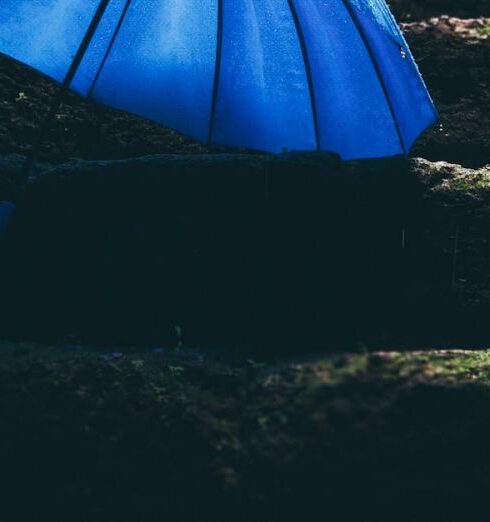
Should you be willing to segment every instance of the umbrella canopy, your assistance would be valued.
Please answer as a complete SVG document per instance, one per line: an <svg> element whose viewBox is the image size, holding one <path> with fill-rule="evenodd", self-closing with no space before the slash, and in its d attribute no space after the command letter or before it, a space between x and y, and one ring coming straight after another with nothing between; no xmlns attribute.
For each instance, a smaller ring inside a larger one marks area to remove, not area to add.
<svg viewBox="0 0 490 522"><path fill-rule="evenodd" d="M276 152L284 150L324 150L338 153L344 159L383 157L406 154L422 132L436 120L436 111L406 43L384 0L3 0L0 4L0 51L39 70L80 94L102 103L147 117L207 143Z"/></svg>

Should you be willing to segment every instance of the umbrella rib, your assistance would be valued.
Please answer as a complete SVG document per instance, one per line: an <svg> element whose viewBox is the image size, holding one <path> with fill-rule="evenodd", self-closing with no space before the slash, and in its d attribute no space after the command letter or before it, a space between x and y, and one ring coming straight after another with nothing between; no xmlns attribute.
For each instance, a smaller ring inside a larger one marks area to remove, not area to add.
<svg viewBox="0 0 490 522"><path fill-rule="evenodd" d="M113 35L106 51L97 71L96 75L95 75L89 91L87 97L91 98L92 96L103 69L104 68L118 36L123 24L125 19L132 0L127 0Z"/></svg>
<svg viewBox="0 0 490 522"><path fill-rule="evenodd" d="M101 0L81 43L68 70L66 75L61 84L62 88L61 92L52 101L39 134L40 137L48 130L53 118L60 107L62 102L62 96L65 91L69 89L91 42L96 31L109 4L110 0ZM24 163L21 175L23 180L27 180L33 166L35 157L40 150L41 146L41 139L36 140L29 155Z"/></svg>
<svg viewBox="0 0 490 522"><path fill-rule="evenodd" d="M366 34L349 0L341 0L344 5L362 40L370 59L387 103L396 131L403 152L405 156L409 154L404 142L403 137L399 123L396 117L394 106L390 96L380 68Z"/></svg>
<svg viewBox="0 0 490 522"><path fill-rule="evenodd" d="M223 9L223 0L218 0L218 9L217 32L216 60L214 77L209 126L207 144L211 145L214 131L216 113L218 101L219 88L221 77L222 56L223 44L223 20L224 16Z"/></svg>
<svg viewBox="0 0 490 522"><path fill-rule="evenodd" d="M294 4L294 0L287 0L294 22L299 41L306 74L312 109L315 137L317 149L320 150L321 146L318 111L316 98L313 79L313 75L309 55L306 40L301 24L296 8Z"/></svg>
<svg viewBox="0 0 490 522"><path fill-rule="evenodd" d="M62 86L65 88L69 88L78 70L96 31L108 6L110 0L101 0L99 5L76 54L64 79Z"/></svg>

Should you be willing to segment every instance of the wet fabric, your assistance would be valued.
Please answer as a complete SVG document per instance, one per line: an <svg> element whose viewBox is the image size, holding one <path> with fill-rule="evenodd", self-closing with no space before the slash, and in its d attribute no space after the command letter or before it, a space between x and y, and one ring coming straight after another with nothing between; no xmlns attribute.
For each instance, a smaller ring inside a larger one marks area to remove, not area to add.
<svg viewBox="0 0 490 522"><path fill-rule="evenodd" d="M13 203L6 201L0 201L0 242L6 234L8 226L11 216L15 210L15 206Z"/></svg>
<svg viewBox="0 0 490 522"><path fill-rule="evenodd" d="M436 111L406 43L384 0L185 0L3 0L0 4L0 51L35 68L80 94L101 103L149 118L206 143L276 152L287 150L324 150L338 153L344 159L384 157L407 154L420 134L437 120Z"/></svg>

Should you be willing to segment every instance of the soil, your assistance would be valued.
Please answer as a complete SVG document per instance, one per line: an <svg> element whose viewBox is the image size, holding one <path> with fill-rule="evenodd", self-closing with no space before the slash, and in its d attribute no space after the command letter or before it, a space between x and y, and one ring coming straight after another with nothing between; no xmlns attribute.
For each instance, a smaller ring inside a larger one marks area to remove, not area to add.
<svg viewBox="0 0 490 522"><path fill-rule="evenodd" d="M435 161L441 160L475 167L490 163L490 38L488 30L490 26L490 19L481 18L464 20L446 17L441 17L422 22L404 24L405 32L440 114L440 125L427 133L414 149L413 154Z"/></svg>
<svg viewBox="0 0 490 522"><path fill-rule="evenodd" d="M450 351L340 355L304 360L283 360L275 365L235 356L179 350L129 351L97 351L74 344L58 348L2 344L0 352L0 377L2 512L4 520L38 522L53 520L76 522L177 521L249 522L330 521L339 522L440 522L482 521L487 519L488 465L490 356L488 352Z"/></svg>

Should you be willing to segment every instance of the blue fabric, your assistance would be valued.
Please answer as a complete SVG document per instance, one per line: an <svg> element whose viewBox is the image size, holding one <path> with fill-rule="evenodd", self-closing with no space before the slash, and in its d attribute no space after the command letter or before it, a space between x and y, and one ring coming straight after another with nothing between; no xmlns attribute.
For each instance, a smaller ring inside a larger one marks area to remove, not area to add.
<svg viewBox="0 0 490 522"><path fill-rule="evenodd" d="M388 102L366 47L343 1L339 0L320 1L316 0L296 0L295 4L305 35L311 63L315 93L321 93L317 98L317 108L319 115L320 145L323 150L341 151L343 158L390 156L404 153L397 134L395 123L391 114Z"/></svg>
<svg viewBox="0 0 490 522"><path fill-rule="evenodd" d="M91 95L95 87L94 82L99 78L102 71L98 71L105 62L106 54L110 50L110 46L114 32L123 13L127 0L111 0L103 17L95 33L90 45L73 81L72 88L77 92L83 96L87 96Z"/></svg>
<svg viewBox="0 0 490 522"><path fill-rule="evenodd" d="M3 240L7 232L8 226L11 216L15 210L15 206L13 203L5 201L0 201L0 240Z"/></svg>
<svg viewBox="0 0 490 522"><path fill-rule="evenodd" d="M43 72L58 81L62 81L67 73L76 52L85 34L100 0L7 0L0 2L0 52L11 56Z"/></svg>
<svg viewBox="0 0 490 522"><path fill-rule="evenodd" d="M433 105L409 49L394 22L390 23L390 14L384 0L350 0L368 41L372 49L385 82L388 95L392 101L396 120L399 126L406 151L410 149L416 140L425 129L434 122L437 116ZM381 25L381 19L386 21Z"/></svg>
<svg viewBox="0 0 490 522"><path fill-rule="evenodd" d="M316 143L310 95L302 53L292 16L286 1L268 0L223 0L223 38L221 71L215 117L213 138L216 143L279 152L283 149L316 149Z"/></svg>
<svg viewBox="0 0 490 522"><path fill-rule="evenodd" d="M150 118L204 142L274 152L319 149L339 153L343 159L383 157L407 153L421 133L437 120L436 111L406 43L384 0L110 0L70 86L76 92L102 103ZM63 81L102 0L1 0L0 5L0 51L36 68L59 82Z"/></svg>

